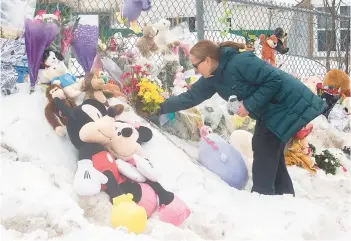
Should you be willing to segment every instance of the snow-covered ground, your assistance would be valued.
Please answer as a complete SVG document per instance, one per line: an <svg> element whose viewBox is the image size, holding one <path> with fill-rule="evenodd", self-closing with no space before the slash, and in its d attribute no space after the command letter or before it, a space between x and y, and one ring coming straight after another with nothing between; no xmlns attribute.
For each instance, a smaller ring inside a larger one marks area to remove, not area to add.
<svg viewBox="0 0 351 241"><path fill-rule="evenodd" d="M196 156L196 149L187 143L153 129L154 137L150 142L144 145L144 150L150 159L163 175L160 181L167 189L173 191L187 203L193 212L188 220L179 228L160 222L156 215L149 220L147 231L144 235L129 235L120 230L114 230L109 223L109 216L111 205L106 194L102 193L93 197L81 198L75 195L72 189L72 183L77 161L77 152L70 142L67 136L63 138L57 136L45 119L44 112L46 101L41 87L37 86L37 91L29 96L27 84L21 84L20 92L10 96L0 97L1 125L1 240L126 240L240 240L244 239L257 240L278 240L345 239L350 236L350 160L342 159L348 169L347 173L340 171L335 176L325 175L322 171L313 177L303 169L295 167L288 168L296 189L296 197L286 196L262 196L250 193L251 180L243 192L231 188L214 175L198 165L191 156ZM121 115L123 119L130 118L143 121L130 110ZM188 154L176 146L181 146Z"/></svg>

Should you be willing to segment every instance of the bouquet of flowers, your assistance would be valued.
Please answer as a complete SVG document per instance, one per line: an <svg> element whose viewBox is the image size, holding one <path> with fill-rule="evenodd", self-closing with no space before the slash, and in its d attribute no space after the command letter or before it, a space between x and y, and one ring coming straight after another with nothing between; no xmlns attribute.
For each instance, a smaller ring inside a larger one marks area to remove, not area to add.
<svg viewBox="0 0 351 241"><path fill-rule="evenodd" d="M141 103L141 109L149 113L154 113L160 108L160 104L165 100L161 94L164 90L160 88L149 79L144 77L138 85L139 89L138 96Z"/></svg>
<svg viewBox="0 0 351 241"><path fill-rule="evenodd" d="M139 112L154 113L160 108L160 105L164 100L163 94L164 90L162 89L149 77L150 75L148 71L150 69L150 65L146 64L144 66L138 65L131 66L131 72L124 72L121 77L123 87L122 89L129 97L132 103Z"/></svg>
<svg viewBox="0 0 351 241"><path fill-rule="evenodd" d="M25 39L25 45L27 57L30 79L31 92L33 92L37 80L40 64L44 51L54 40L60 31L60 24L59 26L60 18L60 11L58 10L53 13L55 14L47 14L45 10L39 10L35 18L33 19L25 19L25 31L24 35Z"/></svg>

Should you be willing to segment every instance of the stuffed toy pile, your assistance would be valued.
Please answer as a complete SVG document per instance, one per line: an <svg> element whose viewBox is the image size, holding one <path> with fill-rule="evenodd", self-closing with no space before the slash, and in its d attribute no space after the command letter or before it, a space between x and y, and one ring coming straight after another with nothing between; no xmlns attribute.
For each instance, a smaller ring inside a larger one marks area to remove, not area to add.
<svg viewBox="0 0 351 241"><path fill-rule="evenodd" d="M63 56L59 53L50 49L44 51L42 59L40 72L38 74L39 82L46 85L55 84L60 85L64 92L67 97L74 100L78 98L82 92L83 79L78 79L73 75L69 72L63 61Z"/></svg>
<svg viewBox="0 0 351 241"><path fill-rule="evenodd" d="M91 196L103 191L107 192L114 204L114 211L111 215L111 221L114 225L127 227L130 231L141 232L145 229L145 217L149 217L157 210L161 221L167 222L177 226L181 225L190 215L190 210L184 202L173 193L165 190L158 181L158 175L150 161L144 156L140 143L151 140L152 135L151 130L119 120L118 116L123 112L123 105L106 108L102 103L94 99L87 99L80 105L74 108L69 107L61 98L54 98L55 105L67 118L67 133L72 143L78 150L79 156L78 167L74 179L73 188L79 196ZM117 207L119 203L129 210Z"/></svg>

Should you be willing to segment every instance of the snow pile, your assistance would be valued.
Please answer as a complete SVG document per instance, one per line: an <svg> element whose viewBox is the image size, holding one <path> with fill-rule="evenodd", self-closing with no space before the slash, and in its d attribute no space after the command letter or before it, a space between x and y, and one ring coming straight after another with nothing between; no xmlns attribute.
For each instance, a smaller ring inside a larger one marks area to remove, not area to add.
<svg viewBox="0 0 351 241"><path fill-rule="evenodd" d="M191 216L182 227L177 228L159 221L156 215L149 220L147 231L144 235L127 234L122 230L113 230L109 224L109 214L111 205L106 194L102 193L93 197L80 198L73 193L71 185L77 162L77 152L71 144L67 136L63 138L58 137L48 124L44 115L45 98L39 86L34 94L28 95L28 85L24 84L20 86L20 92L11 96L1 97L1 190L1 230L2 240L168 240L205 240L264 239L316 239L343 238L349 236L350 227L349 218L350 172L340 172L335 176L325 175L322 171L313 177L303 169L295 167L289 168L296 190L296 197L284 196L261 196L249 193L251 182L244 191L232 189L213 174L196 164L189 155L176 146L181 145L183 150L191 150L191 144L178 140L176 145L167 136L155 129L153 140L144 145L144 151L163 175L160 181L166 188L174 192L188 204L192 211ZM141 121L131 109L123 114L121 118ZM343 158L343 162L351 162Z"/></svg>

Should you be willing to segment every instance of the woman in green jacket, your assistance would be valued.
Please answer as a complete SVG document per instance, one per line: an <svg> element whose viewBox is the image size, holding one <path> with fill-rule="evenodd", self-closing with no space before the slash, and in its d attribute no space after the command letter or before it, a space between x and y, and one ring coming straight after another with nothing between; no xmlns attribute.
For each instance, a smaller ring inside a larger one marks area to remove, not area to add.
<svg viewBox="0 0 351 241"><path fill-rule="evenodd" d="M253 53L249 51L239 52L243 45L229 41L219 44L209 40L201 40L193 46L190 52L190 59L194 67L202 76L187 92L169 98L161 105L160 114L175 112L193 107L210 98L217 92L225 101L234 94L242 104L237 113L243 117L247 115L256 120L256 125L252 141L252 145L254 156L252 173L253 177L253 184L252 191L267 195L286 194L294 194L294 188L285 164L284 155L284 147L288 140L296 133L324 111L327 107L324 101L312 93L312 91L297 79L287 73L272 66L259 58Z"/></svg>

